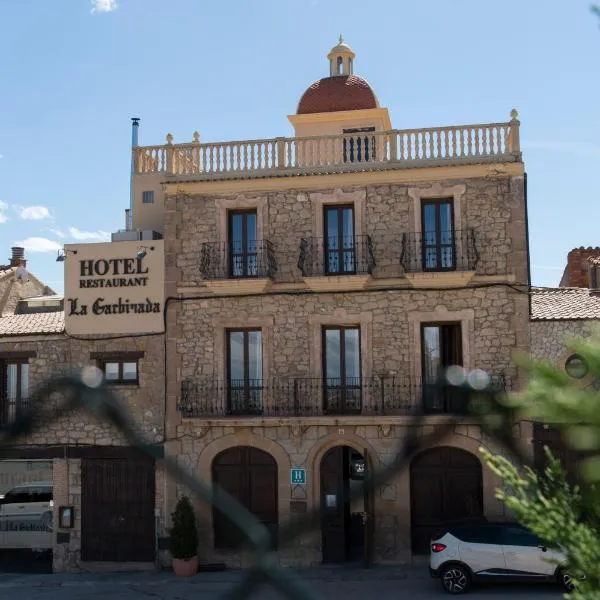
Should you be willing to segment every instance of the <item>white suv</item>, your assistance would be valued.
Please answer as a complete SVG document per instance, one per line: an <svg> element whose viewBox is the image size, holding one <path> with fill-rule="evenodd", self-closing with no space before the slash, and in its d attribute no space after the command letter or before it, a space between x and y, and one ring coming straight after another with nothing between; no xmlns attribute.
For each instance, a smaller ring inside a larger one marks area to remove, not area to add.
<svg viewBox="0 0 600 600"><path fill-rule="evenodd" d="M19 485L13 488L0 498L0 549L4 550L15 549L30 549L36 551L44 551L52 548L53 494L53 482L35 482Z"/></svg>
<svg viewBox="0 0 600 600"><path fill-rule="evenodd" d="M505 581L529 581L556 582L568 591L574 588L572 576L563 569L564 555L548 548L532 533L518 524L506 523L493 523L477 521L451 525L447 527L430 542L430 572L432 576L440 578L444 590L451 594L458 594L467 592L473 582L488 580Z"/></svg>

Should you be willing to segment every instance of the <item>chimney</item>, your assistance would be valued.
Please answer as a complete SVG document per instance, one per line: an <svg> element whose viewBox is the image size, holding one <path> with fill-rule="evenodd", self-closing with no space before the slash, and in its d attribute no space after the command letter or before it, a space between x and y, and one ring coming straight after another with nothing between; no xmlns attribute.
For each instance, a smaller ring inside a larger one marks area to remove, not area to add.
<svg viewBox="0 0 600 600"><path fill-rule="evenodd" d="M561 287L567 287L590 288L590 283L589 279L590 271L590 262L587 260L591 257L600 257L600 247L586 247L582 247L571 250L568 255L567 267L561 283Z"/></svg>
<svg viewBox="0 0 600 600"><path fill-rule="evenodd" d="M12 255L10 259L10 267L16 267L21 266L26 267L25 253L25 249L22 247L11 247Z"/></svg>

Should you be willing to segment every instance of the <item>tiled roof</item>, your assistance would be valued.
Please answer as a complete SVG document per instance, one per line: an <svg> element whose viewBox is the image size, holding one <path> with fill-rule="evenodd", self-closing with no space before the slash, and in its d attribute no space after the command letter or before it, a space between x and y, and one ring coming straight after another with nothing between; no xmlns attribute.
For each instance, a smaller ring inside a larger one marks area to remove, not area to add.
<svg viewBox="0 0 600 600"><path fill-rule="evenodd" d="M532 320L553 320L600 319L600 294L593 294L586 288L566 288L533 288L531 294L531 304Z"/></svg>
<svg viewBox="0 0 600 600"><path fill-rule="evenodd" d="M309 114L378 108L378 102L374 93L367 81L354 75L327 77L315 82L305 91L298 105L297 114Z"/></svg>
<svg viewBox="0 0 600 600"><path fill-rule="evenodd" d="M64 333L64 311L12 315L0 318L0 336L7 336Z"/></svg>

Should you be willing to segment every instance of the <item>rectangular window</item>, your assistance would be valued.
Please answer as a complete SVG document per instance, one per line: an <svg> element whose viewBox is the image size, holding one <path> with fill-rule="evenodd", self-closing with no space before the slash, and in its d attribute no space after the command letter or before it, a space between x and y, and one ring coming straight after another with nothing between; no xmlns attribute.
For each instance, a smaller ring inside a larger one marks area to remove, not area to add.
<svg viewBox="0 0 600 600"><path fill-rule="evenodd" d="M123 360L112 359L108 360L99 360L99 367L103 371L106 383L110 384L127 385L134 385L139 383L138 378L138 364L137 360Z"/></svg>
<svg viewBox="0 0 600 600"><path fill-rule="evenodd" d="M361 134L375 131L375 127L365 127L363 128L352 128L343 130L344 137L343 144L343 158L344 162L365 162L374 161L376 158L375 141L375 137L371 135L361 135Z"/></svg>
<svg viewBox="0 0 600 600"><path fill-rule="evenodd" d="M150 190L151 191L143 191L142 194L142 203L145 204L153 204L154 202L154 191Z"/></svg>
<svg viewBox="0 0 600 600"><path fill-rule="evenodd" d="M262 330L242 329L244 330L227 330L228 398L228 406L230 414L256 414L262 412L262 395L263 377L262 354Z"/></svg>
<svg viewBox="0 0 600 600"><path fill-rule="evenodd" d="M324 206L324 257L325 271L326 275L347 274L354 274L356 270L356 240L354 230L354 206Z"/></svg>
<svg viewBox="0 0 600 600"><path fill-rule="evenodd" d="M258 277L257 229L257 214L255 210L248 211L229 211L229 218L228 246L229 250L229 273L230 277Z"/></svg>
<svg viewBox="0 0 600 600"><path fill-rule="evenodd" d="M442 199L440 200L427 200L422 202L422 262L424 271L435 271L454 270L456 266L456 245L453 214L453 199Z"/></svg>
<svg viewBox="0 0 600 600"><path fill-rule="evenodd" d="M437 324L422 324L421 346L423 395L424 407L427 412L446 413L462 412L466 407L462 406L461 394L458 390L444 389L440 383L440 378L449 366L463 364L462 345L462 332L460 323L447 323Z"/></svg>
<svg viewBox="0 0 600 600"><path fill-rule="evenodd" d="M361 381L360 327L331 327L323 327L323 363L324 385L324 412L343 414L360 412L362 408Z"/></svg>
<svg viewBox="0 0 600 600"><path fill-rule="evenodd" d="M2 404L0 414L1 423L5 424L13 422L19 415L21 411L27 408L29 397L29 365L27 361L23 360L8 360L2 363L3 391Z"/></svg>

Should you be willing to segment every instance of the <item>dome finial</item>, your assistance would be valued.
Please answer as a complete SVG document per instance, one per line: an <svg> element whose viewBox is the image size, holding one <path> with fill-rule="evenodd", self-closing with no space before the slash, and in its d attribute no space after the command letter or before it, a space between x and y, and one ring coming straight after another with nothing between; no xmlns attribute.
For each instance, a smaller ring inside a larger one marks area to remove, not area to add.
<svg viewBox="0 0 600 600"><path fill-rule="evenodd" d="M351 48L344 42L343 35L340 33L338 44L332 48L328 56L330 63L330 76L345 76L352 75L353 71L353 60L355 55Z"/></svg>

